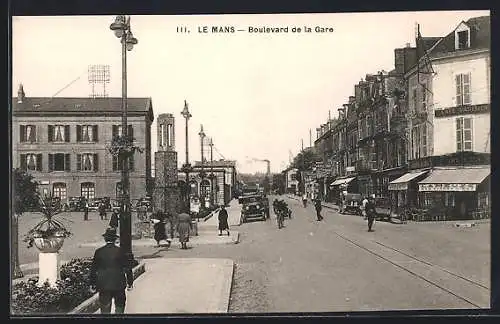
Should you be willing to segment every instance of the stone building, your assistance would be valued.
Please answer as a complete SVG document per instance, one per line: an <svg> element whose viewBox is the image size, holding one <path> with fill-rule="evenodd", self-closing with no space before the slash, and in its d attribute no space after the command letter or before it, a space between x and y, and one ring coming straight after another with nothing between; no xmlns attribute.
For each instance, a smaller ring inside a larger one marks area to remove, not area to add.
<svg viewBox="0 0 500 324"><path fill-rule="evenodd" d="M200 161L195 161L189 174L190 182L189 180L190 195L199 198L203 195L207 204L209 204L213 193L214 204L220 205L223 204L228 204L231 199L233 199L237 189L237 178L236 161L221 159L220 160L206 161L202 165ZM179 188L186 188L186 175L182 170L178 170ZM187 190L183 189L180 196L186 196ZM203 174L203 180L201 176Z"/></svg>
<svg viewBox="0 0 500 324"><path fill-rule="evenodd" d="M121 174L118 160L107 151L113 136L121 134L121 98L74 98L27 97L21 84L17 97L12 99L12 166L26 170L32 174L39 183L39 187L43 193L52 193L66 202L69 197L83 196L89 199L97 197L106 197L115 198L120 187ZM138 199L148 194L151 172L151 134L150 129L154 118L151 98L128 98L128 132L134 139L136 145L145 149L143 153L136 152L130 160L130 196L132 200Z"/></svg>
<svg viewBox="0 0 500 324"><path fill-rule="evenodd" d="M425 36L417 39L417 60L414 65L405 75L408 82L409 137L408 153L409 169L415 171L428 171L427 177L419 181L414 185L419 191L414 203L420 207L433 209L433 214L448 218L468 218L478 211L489 210L490 206L490 103L490 16L483 16L460 22L456 28L445 36L434 40L427 46Z"/></svg>

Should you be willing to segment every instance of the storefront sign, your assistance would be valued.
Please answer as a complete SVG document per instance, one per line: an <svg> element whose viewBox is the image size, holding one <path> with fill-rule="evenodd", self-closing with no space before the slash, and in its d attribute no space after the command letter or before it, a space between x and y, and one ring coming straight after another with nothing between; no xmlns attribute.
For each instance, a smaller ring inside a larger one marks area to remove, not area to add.
<svg viewBox="0 0 500 324"><path fill-rule="evenodd" d="M355 166L350 166L346 167L346 172L354 172L355 170Z"/></svg>
<svg viewBox="0 0 500 324"><path fill-rule="evenodd" d="M451 107L443 109L436 109L435 112L435 117L446 117L459 115L466 114L475 114L486 113L490 112L490 104L483 104L479 105L470 105Z"/></svg>
<svg viewBox="0 0 500 324"><path fill-rule="evenodd" d="M40 185L49 185L49 181L40 181Z"/></svg>
<svg viewBox="0 0 500 324"><path fill-rule="evenodd" d="M388 186L388 190L395 191L401 190L403 191L408 189L408 183L406 182L402 182L404 183L397 183L389 184Z"/></svg>
<svg viewBox="0 0 500 324"><path fill-rule="evenodd" d="M422 192L440 192L445 191L452 192L450 191L467 192L471 192L476 191L477 185L475 184L465 184L449 183L437 184L426 183L422 184L419 184L419 191Z"/></svg>
<svg viewBox="0 0 500 324"><path fill-rule="evenodd" d="M409 161L409 169L418 169L429 168L435 166L452 166L475 165L486 165L491 163L490 157L490 153L463 152L459 152L447 155L435 156L429 156L427 157Z"/></svg>

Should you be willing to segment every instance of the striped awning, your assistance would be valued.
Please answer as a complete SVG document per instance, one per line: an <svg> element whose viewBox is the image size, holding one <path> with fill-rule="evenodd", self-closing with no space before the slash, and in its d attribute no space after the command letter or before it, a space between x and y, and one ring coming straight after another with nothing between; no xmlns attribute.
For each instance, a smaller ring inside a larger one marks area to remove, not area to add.
<svg viewBox="0 0 500 324"><path fill-rule="evenodd" d="M413 172L407 173L400 177L390 182L388 186L388 190L394 191L403 190L407 190L408 188L408 183L418 177L424 174L429 171L420 171L418 172Z"/></svg>
<svg viewBox="0 0 500 324"><path fill-rule="evenodd" d="M349 183L350 182L356 178L354 177L349 177L351 178L346 178L338 179L331 183L330 186L345 185Z"/></svg>
<svg viewBox="0 0 500 324"><path fill-rule="evenodd" d="M452 191L457 192L469 191L469 192L477 190L477 186L483 182L491 173L491 167L485 167L479 168L477 167L472 167L468 168L460 168L438 169L433 170L430 176L418 183L420 192L427 192Z"/></svg>

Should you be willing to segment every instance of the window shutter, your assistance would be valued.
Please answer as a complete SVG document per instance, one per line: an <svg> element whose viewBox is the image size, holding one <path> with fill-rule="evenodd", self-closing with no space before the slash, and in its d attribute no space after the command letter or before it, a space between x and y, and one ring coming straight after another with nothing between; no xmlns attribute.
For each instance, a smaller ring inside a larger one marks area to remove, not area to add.
<svg viewBox="0 0 500 324"><path fill-rule="evenodd" d="M37 140L37 127L34 125L32 125L31 140L32 142L36 142Z"/></svg>
<svg viewBox="0 0 500 324"><path fill-rule="evenodd" d="M118 171L118 158L115 156L113 156L112 159L112 167L113 171Z"/></svg>
<svg viewBox="0 0 500 324"><path fill-rule="evenodd" d="M37 154L36 157L36 170L38 171L42 171L42 154Z"/></svg>
<svg viewBox="0 0 500 324"><path fill-rule="evenodd" d="M20 125L20 142L24 142L26 141L25 136L25 127L24 125Z"/></svg>
<svg viewBox="0 0 500 324"><path fill-rule="evenodd" d="M48 125L48 142L53 142L54 126L52 125Z"/></svg>
<svg viewBox="0 0 500 324"><path fill-rule="evenodd" d="M114 139L117 135L118 131L118 126L116 125L112 125L112 136Z"/></svg>
<svg viewBox="0 0 500 324"><path fill-rule="evenodd" d="M80 125L76 125L76 136L77 134L76 140L77 142L81 142L82 128L82 126Z"/></svg>
<svg viewBox="0 0 500 324"><path fill-rule="evenodd" d="M128 134L127 134L130 140L131 138L133 141L134 136L133 131L133 127L132 125L128 125Z"/></svg>
<svg viewBox="0 0 500 324"><path fill-rule="evenodd" d="M81 171L82 169L82 156L81 154L77 154L77 171Z"/></svg>
<svg viewBox="0 0 500 324"><path fill-rule="evenodd" d="M69 171L71 170L70 165L71 167L70 160L70 154L65 154L64 161L65 159L65 171Z"/></svg>
<svg viewBox="0 0 500 324"><path fill-rule="evenodd" d="M48 154L48 163L49 161L48 166L49 172L53 171L54 169L54 155L52 154Z"/></svg>
<svg viewBox="0 0 500 324"><path fill-rule="evenodd" d="M65 142L70 142L70 127L69 125L65 125L64 127L65 135Z"/></svg>
<svg viewBox="0 0 500 324"><path fill-rule="evenodd" d="M96 153L93 155L94 159L94 171L98 171L98 154Z"/></svg>
<svg viewBox="0 0 500 324"><path fill-rule="evenodd" d="M93 125L93 130L94 142L98 142L98 125Z"/></svg>
<svg viewBox="0 0 500 324"><path fill-rule="evenodd" d="M129 162L129 169L130 171L134 171L135 165L134 157L133 155L128 158Z"/></svg>
<svg viewBox="0 0 500 324"><path fill-rule="evenodd" d="M26 158L26 154L21 154L20 157L20 167L22 170L26 170L27 168Z"/></svg>

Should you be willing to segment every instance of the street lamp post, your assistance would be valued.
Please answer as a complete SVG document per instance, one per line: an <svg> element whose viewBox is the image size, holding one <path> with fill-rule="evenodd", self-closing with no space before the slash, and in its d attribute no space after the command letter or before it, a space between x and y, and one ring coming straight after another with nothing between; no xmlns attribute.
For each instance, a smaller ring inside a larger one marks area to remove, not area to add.
<svg viewBox="0 0 500 324"><path fill-rule="evenodd" d="M132 251L131 229L132 229L129 187L129 169L128 156L121 154L121 196L122 194L120 213L120 246L132 266L139 264L134 258ZM127 128L127 66L126 62L127 51L131 51L138 41L132 34L130 24L130 16L118 15L110 26L110 28L121 41L122 47L122 128L121 135L126 139L128 135Z"/></svg>
<svg viewBox="0 0 500 324"><path fill-rule="evenodd" d="M200 195L201 207L202 205L204 209L205 207L205 192L203 183L205 175L204 172L204 139L206 136L203 129L203 125L201 125L200 131L198 135L200 136L201 152L201 158L200 185Z"/></svg>
<svg viewBox="0 0 500 324"><path fill-rule="evenodd" d="M210 150L210 167L211 171L210 178L211 176L211 181L210 198L211 204L213 207L215 203L214 200L214 179L216 178L213 172L213 141L211 137L209 142Z"/></svg>
<svg viewBox="0 0 500 324"><path fill-rule="evenodd" d="M189 174L191 166L190 167L189 160L189 152L188 131L188 121L192 116L188 109L188 105L185 99L184 104L184 108L181 114L185 119L185 129L186 151L186 161L183 167L184 171L186 175L187 197L186 205L187 211L186 211L189 215L190 211L190 195L191 189L189 179Z"/></svg>

